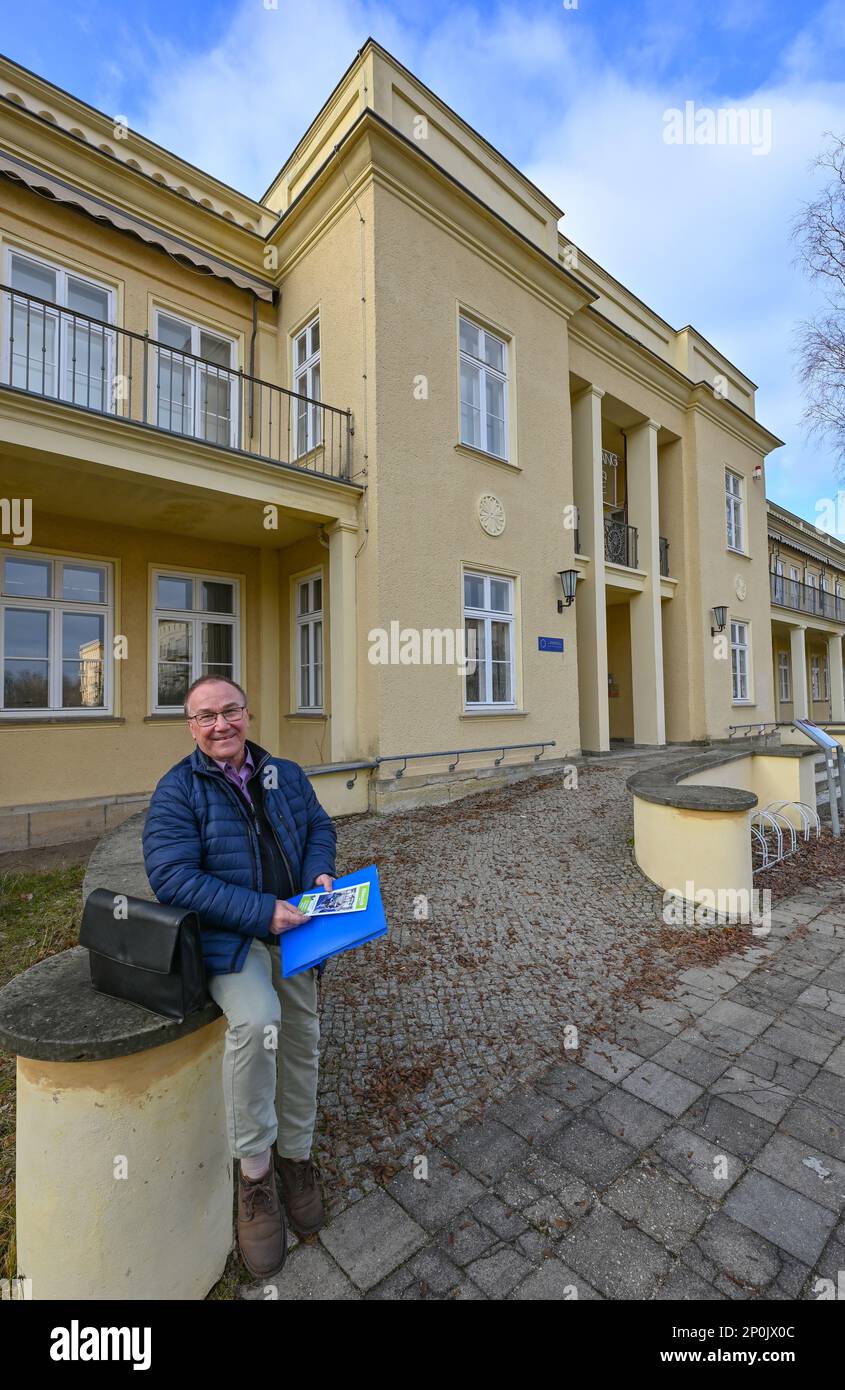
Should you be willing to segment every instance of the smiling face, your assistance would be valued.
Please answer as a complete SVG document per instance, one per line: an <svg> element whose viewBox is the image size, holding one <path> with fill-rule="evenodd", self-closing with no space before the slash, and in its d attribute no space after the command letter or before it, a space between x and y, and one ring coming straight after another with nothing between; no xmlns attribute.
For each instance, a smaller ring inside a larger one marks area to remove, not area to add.
<svg viewBox="0 0 845 1390"><path fill-rule="evenodd" d="M214 758L240 766L244 756L244 747L250 718L248 709L244 711L240 722L227 720L220 713L214 724L207 728L201 727L198 721L189 717L204 712L219 711L244 704L239 690L223 679L208 678L191 693L188 711L188 726L195 741L203 752Z"/></svg>

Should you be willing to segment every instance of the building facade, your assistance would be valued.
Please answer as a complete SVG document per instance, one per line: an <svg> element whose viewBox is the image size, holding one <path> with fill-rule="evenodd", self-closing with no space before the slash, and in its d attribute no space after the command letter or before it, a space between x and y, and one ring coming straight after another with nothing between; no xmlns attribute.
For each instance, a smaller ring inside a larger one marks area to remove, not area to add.
<svg viewBox="0 0 845 1390"><path fill-rule="evenodd" d="M0 844L5 848L92 833L138 808L164 770L190 748L181 714L183 691L198 673L230 674L248 688L259 741L315 770L394 759L340 780L333 810L358 809L361 784L390 781L405 757L440 754L406 768L436 778L501 763L505 766L608 749L616 738L648 746L725 737L731 725L776 718L764 459L780 442L755 419L754 384L690 326L676 331L560 233L562 210L372 39L365 44L261 200L248 198L12 63L0 63L0 497L2 503Z"/></svg>
<svg viewBox="0 0 845 1390"><path fill-rule="evenodd" d="M777 720L787 722L797 718L808 718L816 722L845 723L845 681L843 677L843 638L845 634L845 546L839 540L771 502L769 506L769 579L772 609L772 646Z"/></svg>

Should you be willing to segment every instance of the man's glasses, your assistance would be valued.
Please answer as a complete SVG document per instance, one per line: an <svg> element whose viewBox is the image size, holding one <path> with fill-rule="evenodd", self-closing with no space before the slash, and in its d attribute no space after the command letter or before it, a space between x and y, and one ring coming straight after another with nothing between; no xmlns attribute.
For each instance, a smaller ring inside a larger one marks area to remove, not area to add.
<svg viewBox="0 0 845 1390"><path fill-rule="evenodd" d="M211 728L215 725L218 715L222 715L227 723L236 724L243 720L247 706L237 705L230 705L219 711L202 711L195 715L187 717L189 721L193 720L203 729Z"/></svg>

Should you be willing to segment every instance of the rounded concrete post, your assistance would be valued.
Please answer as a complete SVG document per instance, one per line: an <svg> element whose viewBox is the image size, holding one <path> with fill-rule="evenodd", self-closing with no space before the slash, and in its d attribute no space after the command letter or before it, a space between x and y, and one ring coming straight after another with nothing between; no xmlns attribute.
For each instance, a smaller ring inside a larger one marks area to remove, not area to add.
<svg viewBox="0 0 845 1390"><path fill-rule="evenodd" d="M0 993L0 1047L17 1053L17 1173L16 1184L18 1277L30 1279L32 1299L201 1300L222 1275L232 1244L233 1181L220 1079L225 1020L213 1001L181 1025L91 989L87 950L78 947L45 960L11 981Z"/></svg>

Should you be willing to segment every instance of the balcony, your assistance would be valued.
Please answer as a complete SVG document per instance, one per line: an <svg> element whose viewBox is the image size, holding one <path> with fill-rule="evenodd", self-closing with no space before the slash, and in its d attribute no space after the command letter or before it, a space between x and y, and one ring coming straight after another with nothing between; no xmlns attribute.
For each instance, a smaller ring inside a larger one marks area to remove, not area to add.
<svg viewBox="0 0 845 1390"><path fill-rule="evenodd" d="M604 517L604 548L606 561L631 568L637 568L638 532L636 528L608 517Z"/></svg>
<svg viewBox="0 0 845 1390"><path fill-rule="evenodd" d="M834 621L845 622L845 598L830 593L822 588L780 575L770 571L770 588L771 600L774 604L800 612L820 616Z"/></svg>
<svg viewBox="0 0 845 1390"><path fill-rule="evenodd" d="M0 347L0 388L46 399L92 414L151 429L163 435L190 438L219 449L326 478L349 482L351 478L351 413L292 392L234 369L31 295L0 284L3 314Z"/></svg>

